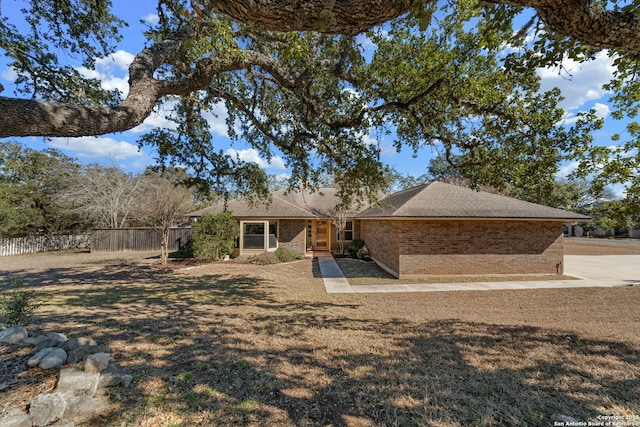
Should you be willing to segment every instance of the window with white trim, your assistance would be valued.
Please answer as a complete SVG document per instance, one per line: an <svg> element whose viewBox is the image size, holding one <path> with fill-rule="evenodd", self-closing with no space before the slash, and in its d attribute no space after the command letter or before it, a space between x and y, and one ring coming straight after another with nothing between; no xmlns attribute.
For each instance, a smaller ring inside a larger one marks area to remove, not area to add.
<svg viewBox="0 0 640 427"><path fill-rule="evenodd" d="M346 221L345 225L345 229L341 232L337 230L337 241L352 241L353 239L353 221Z"/></svg>

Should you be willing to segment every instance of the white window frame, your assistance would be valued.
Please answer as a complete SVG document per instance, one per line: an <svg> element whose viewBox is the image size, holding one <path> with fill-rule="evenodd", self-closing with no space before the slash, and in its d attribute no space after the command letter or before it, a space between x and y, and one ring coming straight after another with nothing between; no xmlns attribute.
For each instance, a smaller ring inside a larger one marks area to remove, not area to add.
<svg viewBox="0 0 640 427"><path fill-rule="evenodd" d="M240 227L239 248L241 253L245 252L250 253L256 253L268 251L275 251L279 245L279 238L278 234L279 230L279 221L275 220L242 220L240 223ZM245 240L245 224L262 224L264 228L263 240L263 244L262 248L244 248ZM275 247L270 247L270 225L274 223L276 226L276 242Z"/></svg>
<svg viewBox="0 0 640 427"><path fill-rule="evenodd" d="M353 229L354 223L353 219L351 220L347 220L345 223L345 229L342 231L346 237L347 233L351 233L351 239L346 239L342 240L342 236L340 231L336 229L336 241L348 242L353 241ZM351 227L349 229L349 225L350 223Z"/></svg>

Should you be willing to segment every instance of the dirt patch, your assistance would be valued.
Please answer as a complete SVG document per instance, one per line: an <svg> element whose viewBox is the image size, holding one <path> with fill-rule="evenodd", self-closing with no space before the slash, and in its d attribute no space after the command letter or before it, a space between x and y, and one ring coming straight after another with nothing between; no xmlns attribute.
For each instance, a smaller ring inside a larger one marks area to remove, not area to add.
<svg viewBox="0 0 640 427"><path fill-rule="evenodd" d="M151 267L152 260L121 256L98 261L89 254L46 258L12 257L11 263L0 258L0 270L19 272L44 302L33 328L45 331L65 331L68 336L89 335L110 346L122 366L134 376L132 388L113 392L114 411L91 425L106 426L134 425L305 426L343 426L424 425L457 427L465 425L501 426L510 425L549 426L552 413L563 413L581 421L595 420L598 415L640 415L637 391L640 387L640 311L628 309L640 305L640 287L389 294L326 294L317 266L311 259L267 267L222 261L190 270L166 271Z"/></svg>

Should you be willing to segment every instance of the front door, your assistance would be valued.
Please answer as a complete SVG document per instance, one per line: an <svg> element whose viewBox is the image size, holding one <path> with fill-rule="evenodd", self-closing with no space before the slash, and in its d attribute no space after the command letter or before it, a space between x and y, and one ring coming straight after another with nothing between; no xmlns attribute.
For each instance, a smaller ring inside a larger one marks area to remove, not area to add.
<svg viewBox="0 0 640 427"><path fill-rule="evenodd" d="M317 220L316 225L316 237L315 250L323 250L325 251L329 249L329 222L325 220Z"/></svg>

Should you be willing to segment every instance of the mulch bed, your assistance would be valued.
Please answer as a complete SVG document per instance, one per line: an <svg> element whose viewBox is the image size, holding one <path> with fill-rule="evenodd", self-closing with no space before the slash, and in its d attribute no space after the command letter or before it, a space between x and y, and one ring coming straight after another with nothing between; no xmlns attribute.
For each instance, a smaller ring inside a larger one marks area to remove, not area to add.
<svg viewBox="0 0 640 427"><path fill-rule="evenodd" d="M45 371L37 367L29 368L27 364L31 347L23 347L6 344L0 344L0 408L11 407L16 407L23 410L35 396L45 393L49 393L54 390L58 379L59 369L54 369Z"/></svg>

